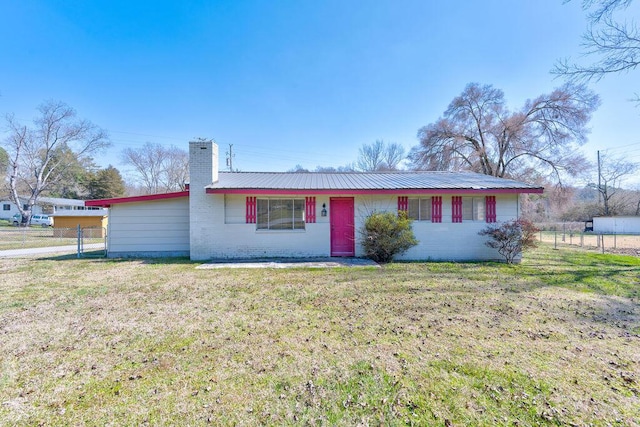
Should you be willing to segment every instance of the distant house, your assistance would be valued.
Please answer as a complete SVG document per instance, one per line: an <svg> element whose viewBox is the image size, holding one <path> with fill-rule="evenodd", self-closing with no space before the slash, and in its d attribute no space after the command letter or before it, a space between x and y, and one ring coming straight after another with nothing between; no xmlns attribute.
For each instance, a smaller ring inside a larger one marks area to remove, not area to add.
<svg viewBox="0 0 640 427"><path fill-rule="evenodd" d="M77 234L77 226L83 230L85 237L98 237L102 238L106 237L106 233L108 224L108 209L99 209L97 210L79 210L61 211L54 216L54 235L60 237L75 237Z"/></svg>
<svg viewBox="0 0 640 427"><path fill-rule="evenodd" d="M45 214L54 217L54 226L57 217L66 216L70 216L79 217L83 216L92 217L102 217L107 215L107 210L100 207L87 207L83 200L61 198L45 197L39 197L36 204L32 209L32 215ZM7 220L11 220L13 216L20 213L18 207L11 200L2 200L0 203L0 219ZM27 198L22 196L21 201L26 209Z"/></svg>
<svg viewBox="0 0 640 427"><path fill-rule="evenodd" d="M404 210L414 219L413 228L419 243L401 258L409 260L488 260L501 258L495 251L484 244L485 238L477 235L487 224L519 218L520 212L519 195L523 193L543 193L543 188L511 180L465 172L318 173L234 173L218 171L218 146L210 142L190 142L190 185L188 191L133 197L86 201L86 206L110 208L107 244L109 257L187 255L194 260L276 257L356 257L364 255L358 236L364 220L371 212Z"/></svg>
<svg viewBox="0 0 640 427"><path fill-rule="evenodd" d="M19 214L20 212L16 204L7 198L6 200L0 200L0 220L4 220L11 221L14 215ZM32 207L32 214L40 214L44 213L41 205L37 205Z"/></svg>

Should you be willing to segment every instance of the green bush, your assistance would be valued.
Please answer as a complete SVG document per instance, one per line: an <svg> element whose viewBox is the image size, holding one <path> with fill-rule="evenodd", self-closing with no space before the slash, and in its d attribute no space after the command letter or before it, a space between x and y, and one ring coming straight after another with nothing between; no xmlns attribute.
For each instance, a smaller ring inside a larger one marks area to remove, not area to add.
<svg viewBox="0 0 640 427"><path fill-rule="evenodd" d="M397 214L390 212L375 212L371 214L366 218L361 234L361 243L364 249L366 257L380 263L386 263L391 262L396 255L400 255L404 253L410 248L418 244L416 240L411 226L412 220L408 218L406 212L401 211Z"/></svg>
<svg viewBox="0 0 640 427"><path fill-rule="evenodd" d="M497 249L498 253L502 255L507 263L510 264L525 250L536 246L535 233L539 231L531 221L521 219L517 219L502 223L490 225L477 234L487 236L491 239L485 242L486 246Z"/></svg>

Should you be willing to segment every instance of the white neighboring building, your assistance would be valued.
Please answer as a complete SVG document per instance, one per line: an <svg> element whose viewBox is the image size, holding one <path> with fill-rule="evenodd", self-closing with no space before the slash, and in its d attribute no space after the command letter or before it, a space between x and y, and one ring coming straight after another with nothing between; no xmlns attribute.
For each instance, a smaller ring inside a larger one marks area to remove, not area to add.
<svg viewBox="0 0 640 427"><path fill-rule="evenodd" d="M111 208L107 244L109 257L188 255L194 260L278 257L323 257L336 256L357 257L363 255L358 233L367 215L374 211L407 211L413 219L414 234L420 243L408 251L401 260L489 260L503 258L484 244L487 238L477 235L487 224L515 219L520 215L519 195L523 193L543 193L543 188L515 181L466 172L310 173L242 173L218 172L218 147L213 142L190 142L190 185L188 191L135 197L86 201L85 205Z"/></svg>
<svg viewBox="0 0 640 427"><path fill-rule="evenodd" d="M83 200L59 198L47 197L39 197L36 204L32 209L32 215L45 214L55 216L56 214L63 215L69 215L72 211L74 215L83 216L86 211L88 215L98 215L98 213L102 213L106 214L107 211L103 208L97 207L87 207ZM0 220L11 220L13 216L20 213L18 207L10 200L0 200ZM20 198L25 204L28 198Z"/></svg>
<svg viewBox="0 0 640 427"><path fill-rule="evenodd" d="M13 216L20 213L18 207L10 200L0 200L0 220L4 220L11 221ZM42 214L43 212L42 206L36 204L32 209L32 214Z"/></svg>
<svg viewBox="0 0 640 427"><path fill-rule="evenodd" d="M614 217L593 217L593 233L614 234L640 234L640 216L618 216Z"/></svg>

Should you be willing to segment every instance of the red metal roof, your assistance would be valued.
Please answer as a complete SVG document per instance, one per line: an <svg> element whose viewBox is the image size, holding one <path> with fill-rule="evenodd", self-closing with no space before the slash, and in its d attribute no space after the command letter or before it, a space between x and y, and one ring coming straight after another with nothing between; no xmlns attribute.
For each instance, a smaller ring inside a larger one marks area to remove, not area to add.
<svg viewBox="0 0 640 427"><path fill-rule="evenodd" d="M413 171L412 172L330 173L309 173L219 172L219 181L206 186L207 193L258 193L323 194L365 194L377 193L381 194L398 193L470 193L484 191L490 191L496 193L543 193L543 187L535 186L509 179L500 178L471 172L451 172Z"/></svg>
<svg viewBox="0 0 640 427"><path fill-rule="evenodd" d="M413 171L411 172L373 172L369 173L351 172L347 173L249 172L219 172L219 181L205 187L207 193L240 194L244 193L259 194L416 194L422 193L437 194L465 194L482 192L501 193L542 193L544 188L508 179L501 178L470 172L449 172ZM185 197L189 196L189 191L86 201L84 205L108 207L114 204L140 202Z"/></svg>

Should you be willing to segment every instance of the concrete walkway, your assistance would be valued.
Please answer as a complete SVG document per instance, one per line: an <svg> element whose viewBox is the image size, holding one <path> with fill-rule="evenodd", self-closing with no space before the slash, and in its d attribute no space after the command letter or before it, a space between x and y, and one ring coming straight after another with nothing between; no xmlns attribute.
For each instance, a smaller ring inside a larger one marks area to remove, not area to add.
<svg viewBox="0 0 640 427"><path fill-rule="evenodd" d="M195 267L197 269L251 268L275 268L279 269L290 268L324 268L347 267L375 267L379 269L380 265L369 259L357 258L293 258L272 259L267 259L222 260L213 260ZM50 254L73 254L77 252L77 245L62 246L18 249L0 251L0 258L10 258L31 257ZM100 243L83 245L85 251L99 250L104 248L104 244Z"/></svg>
<svg viewBox="0 0 640 427"><path fill-rule="evenodd" d="M59 246L21 249L3 250L0 251L0 258L13 257L27 257L50 254L61 253L77 253L77 245L68 245L64 246ZM84 244L84 251L90 251L104 249L104 243L94 243L92 244Z"/></svg>
<svg viewBox="0 0 640 427"><path fill-rule="evenodd" d="M246 268L276 268L280 269L287 268L324 268L347 267L380 267L380 265L369 259L355 258L313 258L291 259L284 258L282 259L257 259L235 260L214 260L196 267L198 269Z"/></svg>

